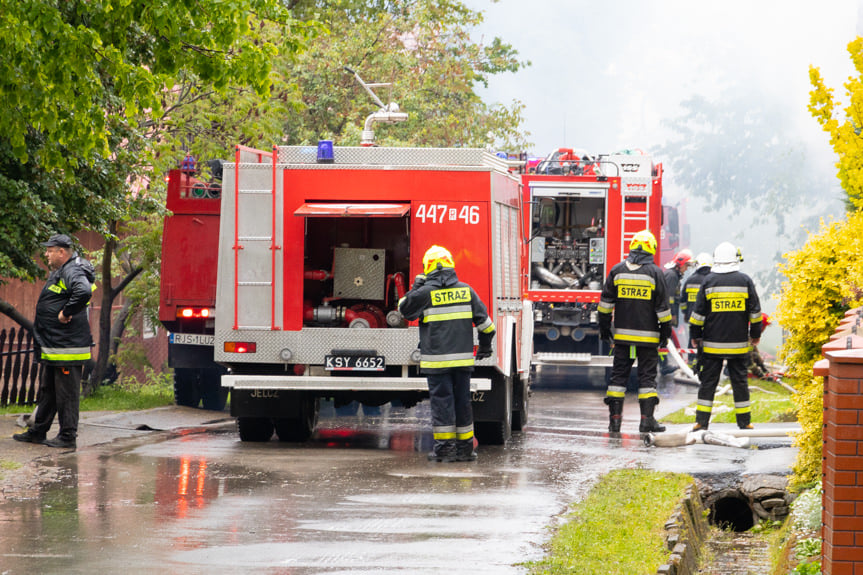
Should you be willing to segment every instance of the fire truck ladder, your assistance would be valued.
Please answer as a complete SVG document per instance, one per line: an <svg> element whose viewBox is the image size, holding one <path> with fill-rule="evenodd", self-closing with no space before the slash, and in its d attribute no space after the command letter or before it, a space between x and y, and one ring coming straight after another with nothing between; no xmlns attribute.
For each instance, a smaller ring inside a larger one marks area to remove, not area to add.
<svg viewBox="0 0 863 575"><path fill-rule="evenodd" d="M281 329L276 324L276 273L277 265L276 254L281 248L276 242L276 189L276 164L278 160L278 154L275 145L272 152L268 152L244 146L237 145L235 153L234 204L234 308L233 329L276 330ZM271 227L269 235L240 235L240 196L271 195ZM270 274L269 281L251 281L240 278L240 252L248 246L265 244L269 244L270 256ZM260 288L270 287L271 300L269 325L239 325L239 307L241 299L245 302L253 302L260 301ZM249 188L241 187L241 159L248 159L249 154L256 160L252 163L262 164L268 158L272 160L272 181L270 188ZM248 296L241 298L241 294Z"/></svg>
<svg viewBox="0 0 863 575"><path fill-rule="evenodd" d="M642 230L649 228L650 213L649 204L649 198L643 194L626 194L624 193L622 197L623 206L621 232L622 236L620 257L621 261L626 257L629 251L629 245L635 234Z"/></svg>

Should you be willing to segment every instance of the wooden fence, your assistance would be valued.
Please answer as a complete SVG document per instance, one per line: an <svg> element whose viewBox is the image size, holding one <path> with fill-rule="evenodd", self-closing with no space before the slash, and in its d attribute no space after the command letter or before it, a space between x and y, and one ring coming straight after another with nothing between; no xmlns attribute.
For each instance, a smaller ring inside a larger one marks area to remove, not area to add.
<svg viewBox="0 0 863 575"><path fill-rule="evenodd" d="M0 330L0 382L2 386L0 393L0 407L11 405L32 405L36 403L40 365L35 359L35 352L31 333L24 328Z"/></svg>

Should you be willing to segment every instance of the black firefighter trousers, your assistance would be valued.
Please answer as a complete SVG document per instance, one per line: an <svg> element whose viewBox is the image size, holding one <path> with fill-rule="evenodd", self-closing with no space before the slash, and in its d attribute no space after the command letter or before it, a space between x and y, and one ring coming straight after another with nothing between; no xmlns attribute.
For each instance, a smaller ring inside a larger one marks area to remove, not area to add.
<svg viewBox="0 0 863 575"><path fill-rule="evenodd" d="M715 392L722 372L723 362L727 362L728 373L732 388L738 427L743 428L747 427L751 421L750 394L748 386L748 356L724 358L703 353L699 363L699 377L700 383L696 413L696 422L706 429L711 416Z"/></svg>
<svg viewBox="0 0 863 575"><path fill-rule="evenodd" d="M465 440L472 440L474 436L470 386L471 370L454 368L447 371L427 374L433 430L433 435L436 443L440 441Z"/></svg>
<svg viewBox="0 0 863 575"><path fill-rule="evenodd" d="M34 434L46 435L52 424L57 414L60 427L58 437L70 440L76 440L79 416L80 387L83 370L83 365L75 365L65 366L45 363L43 367L40 385L40 394L34 423L29 427Z"/></svg>

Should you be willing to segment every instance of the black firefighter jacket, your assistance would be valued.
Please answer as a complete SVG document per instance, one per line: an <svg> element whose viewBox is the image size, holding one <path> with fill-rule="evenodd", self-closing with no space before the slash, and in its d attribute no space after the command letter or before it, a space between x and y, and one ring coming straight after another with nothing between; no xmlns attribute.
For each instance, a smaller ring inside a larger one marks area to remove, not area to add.
<svg viewBox="0 0 863 575"><path fill-rule="evenodd" d="M453 268L442 268L429 273L424 284L418 286L416 282L410 291L399 301L399 310L407 320L419 319L419 326L421 361L420 366L423 373L435 373L454 368L471 368L474 364L473 341L473 325L477 328L480 347L489 347L495 332L495 326L488 314L486 307L472 288L468 284L459 281Z"/></svg>
<svg viewBox="0 0 863 575"><path fill-rule="evenodd" d="M691 316L698 293L705 278L710 272L710 267L701 267L691 274L684 284L681 294L681 308L684 313L684 318L688 323Z"/></svg>
<svg viewBox="0 0 863 575"><path fill-rule="evenodd" d="M761 333L761 312L759 299L751 278L742 272L734 271L720 274L713 272L706 277L698 294L690 319L690 339L701 339L703 353L728 358L746 356L750 350L750 338L759 340Z"/></svg>
<svg viewBox="0 0 863 575"><path fill-rule="evenodd" d="M614 343L641 346L658 346L661 339L667 338L671 330L671 314L669 308L669 303L663 271L652 261L650 254L630 252L627 260L619 263L612 268L604 284L598 308L600 325L610 326L613 315L614 334Z"/></svg>
<svg viewBox="0 0 863 575"><path fill-rule="evenodd" d="M91 263L73 255L65 264L50 274L41 292L36 305L34 327L34 336L41 349L41 358L43 362L61 365L80 365L86 363L91 357L92 334L90 330L87 306L92 294L92 283L95 279L94 269ZM60 323L58 316L61 308L66 316L71 317L71 321L66 324Z"/></svg>

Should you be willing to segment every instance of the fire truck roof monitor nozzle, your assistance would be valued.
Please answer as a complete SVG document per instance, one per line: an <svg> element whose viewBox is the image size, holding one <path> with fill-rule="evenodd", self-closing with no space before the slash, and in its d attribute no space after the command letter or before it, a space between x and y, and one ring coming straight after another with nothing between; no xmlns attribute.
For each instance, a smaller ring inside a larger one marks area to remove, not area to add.
<svg viewBox="0 0 863 575"><path fill-rule="evenodd" d="M377 122L391 124L408 120L408 114L400 111L398 104L394 102L385 105L372 90L372 88L390 86L390 83L367 83L363 81L359 74L345 65L344 70L354 76L355 78L371 97L372 99L381 109L371 114L366 118L361 140L361 146L374 146L374 132L372 128L373 123Z"/></svg>

